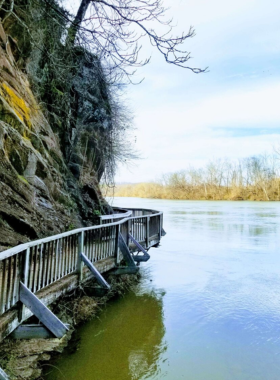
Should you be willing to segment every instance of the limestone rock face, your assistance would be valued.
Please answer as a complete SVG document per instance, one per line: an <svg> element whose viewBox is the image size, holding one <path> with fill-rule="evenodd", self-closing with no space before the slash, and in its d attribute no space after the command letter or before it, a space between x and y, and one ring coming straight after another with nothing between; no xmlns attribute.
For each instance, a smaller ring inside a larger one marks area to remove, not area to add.
<svg viewBox="0 0 280 380"><path fill-rule="evenodd" d="M103 200L98 187L98 179L93 176L87 179L81 169L87 166L84 159L81 155L84 141L82 132L76 134L77 148L74 149L68 162L62 151L61 141L46 118L40 105L34 96L26 73L20 69L16 61L17 49L15 40L6 34L0 23L0 251L12 246L34 239L55 234L79 226L94 223L94 208L100 208L100 204ZM83 101L80 112L82 115L87 101Z"/></svg>

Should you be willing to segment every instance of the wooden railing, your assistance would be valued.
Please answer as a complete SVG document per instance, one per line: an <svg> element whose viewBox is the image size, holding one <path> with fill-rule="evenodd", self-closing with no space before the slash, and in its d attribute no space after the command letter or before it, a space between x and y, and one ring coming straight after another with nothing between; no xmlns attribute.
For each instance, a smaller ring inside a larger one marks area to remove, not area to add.
<svg viewBox="0 0 280 380"><path fill-rule="evenodd" d="M82 252L92 264L107 258L115 258L117 267L122 257L119 248L119 233L132 252L138 250L131 239L129 234L146 249L158 244L161 238L163 216L162 212L140 209L126 210L122 209L122 212L115 211L109 218L103 217L101 225L91 227L81 228L17 246L0 253L0 316L19 303L20 283L24 284L33 294L70 274L76 273L81 281L83 276L83 262L80 257Z"/></svg>

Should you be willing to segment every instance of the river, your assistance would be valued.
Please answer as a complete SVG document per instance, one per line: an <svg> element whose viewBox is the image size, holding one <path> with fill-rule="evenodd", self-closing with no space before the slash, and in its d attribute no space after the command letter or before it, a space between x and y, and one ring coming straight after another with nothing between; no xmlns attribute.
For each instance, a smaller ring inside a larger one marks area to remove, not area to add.
<svg viewBox="0 0 280 380"><path fill-rule="evenodd" d="M99 318L86 323L78 331L79 344L77 350L68 350L54 363L54 367L47 367L45 379L50 380L136 380L140 379L195 380L280 380L280 202L177 201L130 198L115 198L114 206L150 208L164 211L164 228L168 234L163 238L159 248L150 250L151 260L141 265L143 279L134 291L124 297L113 301L99 314Z"/></svg>

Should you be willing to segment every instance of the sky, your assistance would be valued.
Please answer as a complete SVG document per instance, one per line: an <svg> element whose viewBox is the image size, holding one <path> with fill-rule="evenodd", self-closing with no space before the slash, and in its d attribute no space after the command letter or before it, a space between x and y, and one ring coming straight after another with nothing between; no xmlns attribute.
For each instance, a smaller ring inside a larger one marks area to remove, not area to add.
<svg viewBox="0 0 280 380"><path fill-rule="evenodd" d="M280 144L280 25L279 20L280 2L275 0L164 0L164 4L168 7L167 17L173 17L175 26L173 34L178 34L189 29L191 24L197 32L195 37L186 41L185 47L191 54L190 65L202 68L209 67L209 72L201 74L195 74L188 70L167 64L159 53L147 43L143 43L142 56L153 56L148 66L138 69L135 81L146 78L140 85L127 87L125 99L134 115L133 148L142 157L129 166L119 166L115 182L122 183L146 182L159 179L163 174L186 169L190 166L199 167L216 158L236 159L271 152L274 146Z"/></svg>

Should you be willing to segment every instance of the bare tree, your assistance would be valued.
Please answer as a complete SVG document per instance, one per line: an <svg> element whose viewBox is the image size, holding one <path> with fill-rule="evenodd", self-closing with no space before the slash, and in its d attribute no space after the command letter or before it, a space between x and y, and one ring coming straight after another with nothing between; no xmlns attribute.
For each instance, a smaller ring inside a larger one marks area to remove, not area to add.
<svg viewBox="0 0 280 380"><path fill-rule="evenodd" d="M82 0L79 9L68 30L68 34L66 40L66 45L73 46L77 40L81 44L85 44L87 48L97 54L100 59L104 58L106 65L111 70L118 69L119 75L128 78L136 72L132 68L136 68L147 64L150 60L150 57L143 60L139 58L141 47L140 40L146 36L150 42L164 57L167 63L188 69L195 73L200 73L207 70L189 66L188 62L191 57L189 52L185 51L181 47L187 39L192 37L196 34L192 26L187 33L177 36L172 36L172 20L165 20L166 9L163 5L162 0ZM164 26L164 30L161 34L153 28L157 25L161 30Z"/></svg>

